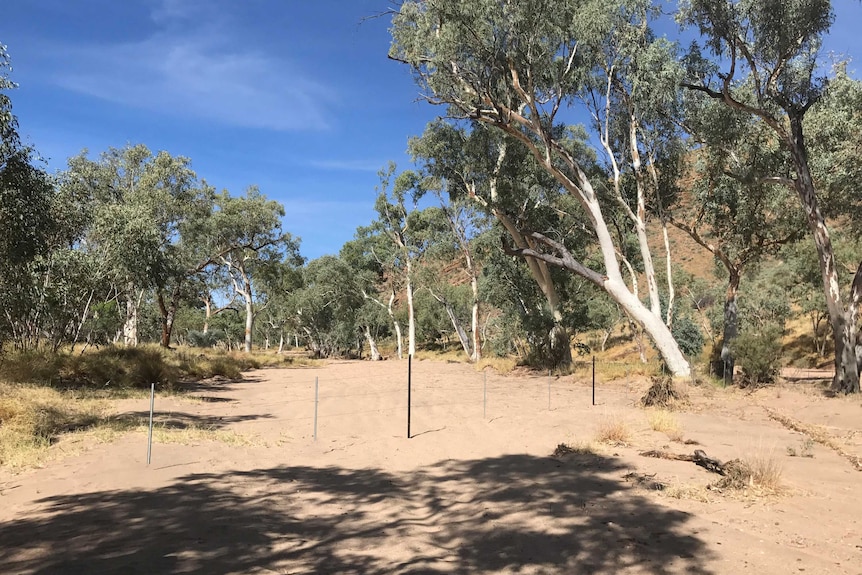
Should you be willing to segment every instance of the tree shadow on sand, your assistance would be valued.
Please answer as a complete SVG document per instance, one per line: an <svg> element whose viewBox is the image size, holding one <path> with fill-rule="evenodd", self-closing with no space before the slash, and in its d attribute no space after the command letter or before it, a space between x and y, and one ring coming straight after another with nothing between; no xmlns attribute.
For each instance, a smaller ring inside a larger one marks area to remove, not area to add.
<svg viewBox="0 0 862 575"><path fill-rule="evenodd" d="M415 472L395 473L372 469L282 467L215 474L191 474L157 490L108 491L43 499L40 514L0 524L0 571L29 574L160 573L203 573L219 575L260 572L290 573L469 573L490 572L569 573L711 573L703 564L713 556L704 543L687 529L688 514L659 506L619 479L624 469L612 459L596 456L571 456L563 460L521 454L468 461L445 461Z"/></svg>
<svg viewBox="0 0 862 575"><path fill-rule="evenodd" d="M270 419L275 417L269 414L231 415L201 415L175 411L166 413L158 413L155 417L154 423L157 427L165 429L177 429L204 428L212 430L222 429L233 424ZM131 425L147 424L149 412L143 411L130 411L113 416L114 421Z"/></svg>

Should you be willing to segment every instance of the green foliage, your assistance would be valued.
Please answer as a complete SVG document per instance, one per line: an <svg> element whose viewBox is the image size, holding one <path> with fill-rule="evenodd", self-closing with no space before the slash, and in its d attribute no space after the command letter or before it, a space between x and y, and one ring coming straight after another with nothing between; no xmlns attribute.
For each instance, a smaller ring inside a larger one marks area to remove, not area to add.
<svg viewBox="0 0 862 575"><path fill-rule="evenodd" d="M787 276L781 266L770 265L763 267L758 274L750 279L748 285L745 289L745 298L740 301L739 314L742 331L751 330L762 330L770 326L776 326L779 330L783 330L787 320L791 315L790 300L788 296Z"/></svg>
<svg viewBox="0 0 862 575"><path fill-rule="evenodd" d="M0 320L0 349L7 338L12 337L19 348L25 347L33 336L32 321L39 303L38 290L40 275L34 267L33 262L48 251L48 239L54 226L54 220L51 213L51 201L55 183L39 165L38 157L33 149L22 144L19 137L17 120L12 111L11 99L6 92L17 87L8 77L11 66L5 46L0 43L0 222L2 229L0 236L0 297L0 306L5 312Z"/></svg>
<svg viewBox="0 0 862 575"><path fill-rule="evenodd" d="M732 349L742 372L741 382L742 387L773 383L778 375L781 364L781 343L782 329L775 325L766 325L759 329L751 329L743 330L733 343Z"/></svg>
<svg viewBox="0 0 862 575"><path fill-rule="evenodd" d="M212 330L206 332L194 330L189 330L186 337L190 346L204 348L213 348L220 340L222 335L220 332Z"/></svg>
<svg viewBox="0 0 862 575"><path fill-rule="evenodd" d="M862 179L862 163L858 160L862 146L862 81L849 76L847 72L848 62L839 62L833 69L834 76L830 81L823 98L807 114L807 141L809 148L809 163L820 194L822 208L827 218L844 218L848 226L857 237L862 235L862 188L859 184ZM855 261L850 261L851 265L858 264L858 252Z"/></svg>
<svg viewBox="0 0 862 575"><path fill-rule="evenodd" d="M291 305L296 316L297 327L309 337L310 346L317 355L325 357L344 355L358 348L361 341L357 315L365 303L353 269L342 260L333 256L324 256L308 263L303 270L303 286L295 291L291 299Z"/></svg>
<svg viewBox="0 0 862 575"><path fill-rule="evenodd" d="M682 352L689 357L696 357L702 351L705 341L703 333L696 323L692 321L689 317L683 315L675 319L672 328L672 335L679 345Z"/></svg>
<svg viewBox="0 0 862 575"><path fill-rule="evenodd" d="M216 209L208 224L208 239L213 260L220 265L232 288L232 295L244 303L246 320L245 351L251 352L254 323L260 308L266 306L269 295L277 299L298 282L298 276L294 272L304 261L299 252L300 239L283 231L281 219L285 214L283 205L267 198L256 186L251 186L241 197L231 197L226 191L216 197ZM275 305L283 305L283 301L277 301Z"/></svg>

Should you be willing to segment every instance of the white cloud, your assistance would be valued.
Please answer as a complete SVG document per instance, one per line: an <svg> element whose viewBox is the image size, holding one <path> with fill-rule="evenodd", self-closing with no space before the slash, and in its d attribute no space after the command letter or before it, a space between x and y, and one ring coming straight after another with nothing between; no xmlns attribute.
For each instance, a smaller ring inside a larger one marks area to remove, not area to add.
<svg viewBox="0 0 862 575"><path fill-rule="evenodd" d="M219 23L215 17L206 19L199 10L220 12L216 4L196 9L197 4L174 0L163 0L151 15L160 30L142 41L103 45L72 46L63 51L54 80L64 88L128 106L174 115L193 117L228 125L275 130L320 130L329 127L329 108L335 100L333 91L308 76L292 62L243 47L241 40L230 35L230 27Z"/></svg>

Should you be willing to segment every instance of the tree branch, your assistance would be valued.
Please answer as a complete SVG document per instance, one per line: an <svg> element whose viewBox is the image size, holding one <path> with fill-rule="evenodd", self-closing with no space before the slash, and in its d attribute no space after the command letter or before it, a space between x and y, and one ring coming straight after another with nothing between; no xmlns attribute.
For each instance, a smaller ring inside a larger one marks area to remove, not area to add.
<svg viewBox="0 0 862 575"><path fill-rule="evenodd" d="M603 287L607 278L584 265L573 257L565 245L538 232L528 232L523 234L555 250L560 255L554 255L542 252L532 248L510 248L505 242L502 249L509 255L517 255L523 257L529 257L570 270L593 283L599 287Z"/></svg>

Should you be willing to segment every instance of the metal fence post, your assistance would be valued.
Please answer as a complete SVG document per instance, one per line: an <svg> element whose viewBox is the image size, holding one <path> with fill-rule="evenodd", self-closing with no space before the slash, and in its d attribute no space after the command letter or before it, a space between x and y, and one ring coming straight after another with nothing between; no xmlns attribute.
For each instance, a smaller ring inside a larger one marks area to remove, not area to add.
<svg viewBox="0 0 862 575"><path fill-rule="evenodd" d="M150 465L151 461L152 442L153 424L154 400L154 391L155 383L151 383L151 396L149 418L148 442L147 451L147 465Z"/></svg>
<svg viewBox="0 0 862 575"><path fill-rule="evenodd" d="M315 380L315 389L314 412L313 437L314 441L318 440L317 439L318 417L319 389L319 379L316 375Z"/></svg>

